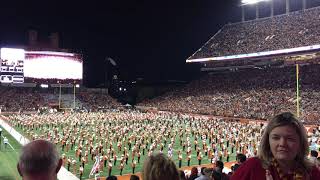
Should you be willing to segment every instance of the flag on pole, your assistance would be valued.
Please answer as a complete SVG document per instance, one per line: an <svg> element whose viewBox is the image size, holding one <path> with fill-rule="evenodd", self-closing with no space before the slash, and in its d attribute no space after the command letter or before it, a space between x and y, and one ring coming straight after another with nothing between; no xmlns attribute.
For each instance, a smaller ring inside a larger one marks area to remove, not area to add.
<svg viewBox="0 0 320 180"><path fill-rule="evenodd" d="M96 172L97 169L99 169L100 161L100 156L98 155L94 158L96 158L96 160L92 168L89 176L91 176L95 173L93 172Z"/></svg>

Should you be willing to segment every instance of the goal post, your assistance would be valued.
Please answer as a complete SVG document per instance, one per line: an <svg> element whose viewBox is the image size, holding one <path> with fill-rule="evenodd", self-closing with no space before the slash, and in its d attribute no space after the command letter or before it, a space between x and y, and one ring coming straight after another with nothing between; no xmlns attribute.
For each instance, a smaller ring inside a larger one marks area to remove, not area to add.
<svg viewBox="0 0 320 180"><path fill-rule="evenodd" d="M59 109L62 110L71 110L76 109L76 86L75 84L69 85L71 84L65 85L60 84L59 87L59 94L58 101Z"/></svg>

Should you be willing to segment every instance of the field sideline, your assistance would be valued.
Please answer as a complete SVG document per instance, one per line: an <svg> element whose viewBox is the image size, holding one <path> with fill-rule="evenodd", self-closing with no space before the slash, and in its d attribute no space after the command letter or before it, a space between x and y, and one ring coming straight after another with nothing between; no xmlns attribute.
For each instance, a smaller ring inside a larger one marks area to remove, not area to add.
<svg viewBox="0 0 320 180"><path fill-rule="evenodd" d="M17 142L1 125L2 130L2 134L0 148L0 179L3 180L20 180L21 178L17 170L17 165L19 154L21 150L22 147L19 142ZM5 147L3 143L3 137L7 137L12 148L9 146Z"/></svg>
<svg viewBox="0 0 320 180"><path fill-rule="evenodd" d="M4 152L0 151L1 152L1 156L6 156L4 159L0 158L0 180L4 179L5 180L10 179L8 180L17 179L21 179L20 175L19 175L16 167L18 160L19 155L21 151L22 145L27 143L30 141L27 139L23 137L25 136L22 135L5 122L6 117L2 117L2 120L0 117L0 125L3 131L4 137L6 134L10 144L14 143L12 146L14 150L9 150L8 148L3 150L5 151ZM62 167L59 172L58 175L58 179L61 180L78 180L78 178L74 175L66 170L66 169ZM8 157L11 157L7 166L6 162L8 158ZM10 133L6 131L6 129L10 129ZM12 151L11 153L7 153L6 151ZM1 168L3 166L7 167L5 168ZM17 140L15 139L19 139L19 143ZM3 127L4 125L5 127L4 129ZM11 155L9 156L7 157L7 155Z"/></svg>

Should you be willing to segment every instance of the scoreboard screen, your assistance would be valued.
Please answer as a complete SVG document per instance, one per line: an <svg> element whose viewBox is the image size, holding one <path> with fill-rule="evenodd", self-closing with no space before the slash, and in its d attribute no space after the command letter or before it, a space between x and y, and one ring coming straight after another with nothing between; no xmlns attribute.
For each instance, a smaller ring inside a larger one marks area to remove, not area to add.
<svg viewBox="0 0 320 180"><path fill-rule="evenodd" d="M35 81L36 80L45 80L47 79L52 81L56 80L58 81L73 80L78 81L82 80L82 72L83 74L82 65L82 59L80 55L75 54L71 53L57 52L34 51L30 51L25 53L25 62L24 66L25 66L24 76L28 81L31 80Z"/></svg>
<svg viewBox="0 0 320 180"><path fill-rule="evenodd" d="M61 52L45 51L27 51L22 49L2 48L1 51L1 62L0 81L6 83L21 83L25 82L40 83L68 83L72 82L78 83L82 80L83 68L83 61L81 55L72 53Z"/></svg>
<svg viewBox="0 0 320 180"><path fill-rule="evenodd" d="M5 48L1 48L0 53L1 57L0 74L0 82L7 83L23 83L24 81L24 65L25 51L22 49Z"/></svg>

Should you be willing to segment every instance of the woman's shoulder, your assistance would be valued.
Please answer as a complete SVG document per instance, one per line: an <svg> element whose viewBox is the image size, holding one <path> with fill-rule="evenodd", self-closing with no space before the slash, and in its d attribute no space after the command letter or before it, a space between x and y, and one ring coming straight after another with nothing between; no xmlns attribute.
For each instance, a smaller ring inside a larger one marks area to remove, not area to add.
<svg viewBox="0 0 320 180"><path fill-rule="evenodd" d="M313 166L311 170L311 179L317 180L320 179L320 167L318 166Z"/></svg>
<svg viewBox="0 0 320 180"><path fill-rule="evenodd" d="M250 158L240 165L240 167L239 167L231 178L233 180L240 180L255 179L258 177L261 179L265 178L265 170L262 166L262 163L260 159L256 157L252 158Z"/></svg>
<svg viewBox="0 0 320 180"><path fill-rule="evenodd" d="M242 165L246 164L246 166L262 166L261 160L257 157L254 157L247 159Z"/></svg>

